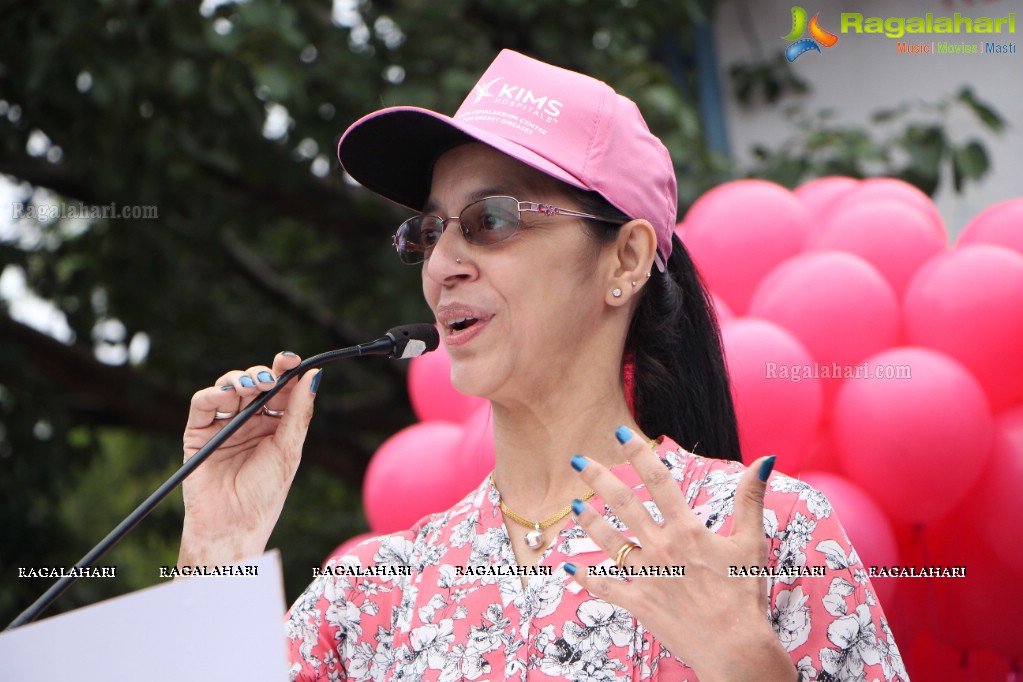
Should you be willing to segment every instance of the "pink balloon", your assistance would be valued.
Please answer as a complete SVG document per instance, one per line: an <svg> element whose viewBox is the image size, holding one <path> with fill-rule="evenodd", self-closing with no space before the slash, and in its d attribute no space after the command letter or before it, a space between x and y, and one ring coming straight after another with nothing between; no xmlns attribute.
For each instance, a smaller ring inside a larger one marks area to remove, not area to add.
<svg viewBox="0 0 1023 682"><path fill-rule="evenodd" d="M985 647L1019 659L1023 656L1023 640L1020 636L1018 615L1023 609L1023 568L1017 564L1002 562L988 550L976 531L980 524L1002 524L1000 519L981 518L970 512L970 499L952 516L925 529L920 565L926 561L933 565L965 565L967 570L966 577L961 579L932 580L931 603L924 606L937 615L935 627L939 638L964 648ZM1005 524L1002 536L1002 542L1016 542L1015 528ZM970 679L997 679L988 677L975 677Z"/></svg>
<svg viewBox="0 0 1023 682"><path fill-rule="evenodd" d="M832 416L835 441L841 465L848 478L866 490L895 522L925 523L948 513L960 503L979 478L990 455L993 433L993 420L983 392L975 378L959 363L942 353L920 347L899 347L874 355L867 361L875 378L846 381L837 397Z"/></svg>
<svg viewBox="0 0 1023 682"><path fill-rule="evenodd" d="M903 302L906 336L907 342L940 350L961 362L977 377L996 412L1023 399L1023 256L1005 247L982 244L960 248L933 258L922 267L907 288Z"/></svg>
<svg viewBox="0 0 1023 682"><path fill-rule="evenodd" d="M1023 404L995 416L995 443L990 461L972 496L976 500L979 531L988 546L989 550L1005 563L1023 567L1023 545L1015 538L1007 538L1006 529L1023 530L1023 505L1020 498L1023 491Z"/></svg>
<svg viewBox="0 0 1023 682"><path fill-rule="evenodd" d="M475 410L465 422L462 436L456 448L457 452L456 463L462 479L469 483L476 482L466 490L472 489L493 471L495 463L495 450L491 407L489 403Z"/></svg>
<svg viewBox="0 0 1023 682"><path fill-rule="evenodd" d="M741 448L746 464L766 454L778 455L777 469L791 474L795 472L807 446L815 434L822 412L822 398L820 384L815 378L803 379L804 368L812 365L812 358L803 345L787 331L767 321L745 318L727 321L722 327L722 338L738 424Z"/></svg>
<svg viewBox="0 0 1023 682"><path fill-rule="evenodd" d="M761 180L739 180L721 185L702 195L688 211L680 235L710 289L723 299L735 314L740 315L746 312L751 294L763 276L780 262L802 250L812 220L809 211L790 191L779 185Z"/></svg>
<svg viewBox="0 0 1023 682"><path fill-rule="evenodd" d="M946 248L943 238L937 235L929 218L917 208L893 199L880 199L875 201L859 203L843 211L834 213L824 221L817 233L811 236L808 247L817 250L840 250L859 256L876 268L892 287L897 297L901 297L911 278L923 263Z"/></svg>
<svg viewBox="0 0 1023 682"><path fill-rule="evenodd" d="M823 419L806 449L804 456L797 466L796 471L814 470L815 471L836 473L840 472L840 466L833 440L831 426L827 419Z"/></svg>
<svg viewBox="0 0 1023 682"><path fill-rule="evenodd" d="M720 297L715 294L711 293L711 299L714 310L719 326L729 319L733 319L735 315L725 302Z"/></svg>
<svg viewBox="0 0 1023 682"><path fill-rule="evenodd" d="M907 672L912 680L939 680L943 682L970 682L968 663L964 655L965 647L950 646L947 642L940 642L928 633L923 633L918 636L910 638L892 626L893 634L899 646ZM928 604L914 604L914 621L920 622L919 613L927 613ZM903 590L899 590L899 600L901 605ZM987 678L971 678L975 680Z"/></svg>
<svg viewBox="0 0 1023 682"><path fill-rule="evenodd" d="M860 181L853 178L841 176L827 176L806 181L794 190L795 195L807 206L813 216L815 221L824 215L828 207L841 197L858 186Z"/></svg>
<svg viewBox="0 0 1023 682"><path fill-rule="evenodd" d="M825 494L837 513L864 566L889 566L898 564L899 556L895 534L890 523L877 503L858 486L841 476L826 472L811 471L801 474L800 479ZM896 589L897 579L885 577L875 577L870 580L882 605L890 603Z"/></svg>
<svg viewBox="0 0 1023 682"><path fill-rule="evenodd" d="M386 440L375 452L367 469L363 484L363 502L370 528L378 535L407 529L427 514L445 511L467 494L472 489L459 474L457 463L458 446L463 434L463 428L456 423L437 421L418 423L403 429Z"/></svg>
<svg viewBox="0 0 1023 682"><path fill-rule="evenodd" d="M962 246L977 244L988 244L1005 246L1023 255L1023 197L1001 202L987 208L970 221L958 238L957 245Z"/></svg>
<svg viewBox="0 0 1023 682"><path fill-rule="evenodd" d="M850 209L855 206L884 199L894 199L915 207L922 211L930 220L935 233L941 238L943 243L947 240L945 224L940 213L930 197L916 187L902 180L886 177L876 177L863 180L857 188L843 195L828 207L825 219Z"/></svg>
<svg viewBox="0 0 1023 682"><path fill-rule="evenodd" d="M488 402L484 399L458 392L452 385L450 380L451 359L443 343L435 351L413 358L410 362L408 377L408 391L414 412L421 421L440 420L445 421L462 422L476 409Z"/></svg>
<svg viewBox="0 0 1023 682"><path fill-rule="evenodd" d="M844 380L865 370L859 365L866 357L897 343L899 334L899 305L891 287L875 268L857 256L839 252L809 252L790 258L767 275L755 292L750 305L749 315L772 321L788 330L804 344L820 367L819 371L826 404L830 403Z"/></svg>

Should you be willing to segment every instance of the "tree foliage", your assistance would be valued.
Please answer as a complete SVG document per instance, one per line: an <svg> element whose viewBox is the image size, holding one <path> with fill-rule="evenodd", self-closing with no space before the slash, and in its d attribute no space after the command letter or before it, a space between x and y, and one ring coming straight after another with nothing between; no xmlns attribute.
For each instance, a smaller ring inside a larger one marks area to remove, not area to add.
<svg viewBox="0 0 1023 682"><path fill-rule="evenodd" d="M67 339L57 340L0 311L0 500L4 529L0 544L0 620L6 623L49 585L47 580L15 579L17 566L70 565L180 464L180 438L191 394L228 370L268 362L279 349L306 355L375 338L392 325L430 318L419 291L419 270L400 265L387 245L404 212L345 180L335 158L336 141L350 122L384 105L412 104L452 113L498 50L508 47L602 79L639 104L652 130L666 142L680 176L681 207L735 172L704 140L696 99L700 91L694 30L707 24L713 0L334 0L187 3L170 0L7 0L0 25L0 172L19 185L17 203L38 208L65 206L155 207L157 217L75 220L22 217L0 245L0 273L22 273L30 290L53 304L67 322ZM300 473L271 544L282 547L289 598L308 582L309 570L342 540L365 529L357 491L370 456L381 440L413 421L401 364L371 358L327 368ZM118 581L80 580L54 612L158 582L157 567L174 562L182 510L177 494L100 563L119 566ZM800 88L775 60L736 72L737 88L778 97ZM811 160L811 139L794 157L766 154L762 173L791 184L822 167ZM966 146L952 150L961 178L973 179L984 171L984 149ZM925 129L904 138L927 155L935 137ZM996 126L1001 118L965 93L960 100ZM859 154L854 135L840 140L849 155Z"/></svg>
<svg viewBox="0 0 1023 682"><path fill-rule="evenodd" d="M18 203L39 207L58 205L155 206L158 218L78 220L20 218L14 238L0 242L0 268L18 268L35 294L54 303L66 318L71 337L64 344L0 313L0 453L5 532L0 550L0 616L5 622L48 586L47 580L15 580L16 566L70 565L180 463L180 437L191 393L228 370L266 362L282 348L305 355L374 338L394 324L430 318L418 290L418 270L399 265L387 243L403 211L346 182L334 157L337 138L348 124L381 105L414 104L452 113L499 48L512 48L603 79L638 102L680 166L700 180L682 186L684 204L724 177L725 162L704 148L694 103L682 93L696 86L686 62L669 73L661 54L667 47L684 56L691 49L690 28L705 17L697 2L653 1L423 0L252 2L196 5L168 0L95 0L70 3L23 1L6 3L0 35L0 172L19 184ZM412 422L402 366L384 359L334 364L325 373L303 466L272 544L284 545L289 595L305 585L310 571L339 541L364 529L356 492L369 457L383 438ZM118 581L80 581L58 605L66 608L157 582L156 566L174 562L181 511L180 497L162 507L102 562L120 566Z"/></svg>

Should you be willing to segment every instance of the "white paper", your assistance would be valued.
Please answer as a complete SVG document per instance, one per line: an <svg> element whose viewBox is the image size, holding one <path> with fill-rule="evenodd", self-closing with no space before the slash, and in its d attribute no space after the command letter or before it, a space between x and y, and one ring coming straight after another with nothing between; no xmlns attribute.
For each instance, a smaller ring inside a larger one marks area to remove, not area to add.
<svg viewBox="0 0 1023 682"><path fill-rule="evenodd" d="M46 619L0 634L0 680L72 679L81 682L163 682L244 680L251 682L287 680L287 664L284 628L285 603L279 553L272 551L245 564L257 566L258 576L205 576L172 581Z"/></svg>

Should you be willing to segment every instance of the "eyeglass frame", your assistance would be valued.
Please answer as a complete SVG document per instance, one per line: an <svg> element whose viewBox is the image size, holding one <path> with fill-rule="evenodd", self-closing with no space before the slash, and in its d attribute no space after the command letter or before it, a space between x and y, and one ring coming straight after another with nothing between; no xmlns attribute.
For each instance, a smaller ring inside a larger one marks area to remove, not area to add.
<svg viewBox="0 0 1023 682"><path fill-rule="evenodd" d="M441 234L446 228L448 223L453 220L457 220L463 237L470 244L485 246L500 243L508 239L520 230L522 222L522 213L539 213L547 217L562 216L594 220L602 222L622 225L632 219L622 220L603 217L563 208L557 207L547 203L523 201L509 195L493 195L480 198L469 203L461 210L458 216L443 217L435 214L423 213L410 217L401 223L392 238L392 243L399 255L399 260L408 265L416 265L427 261L425 254L421 261L408 262L401 259L398 235L403 227L411 221L418 219L435 218L441 221ZM496 241L479 243L472 241L471 234L464 226L461 217L467 209L477 204L492 199L509 199L516 202L519 222L515 229L506 236Z"/></svg>

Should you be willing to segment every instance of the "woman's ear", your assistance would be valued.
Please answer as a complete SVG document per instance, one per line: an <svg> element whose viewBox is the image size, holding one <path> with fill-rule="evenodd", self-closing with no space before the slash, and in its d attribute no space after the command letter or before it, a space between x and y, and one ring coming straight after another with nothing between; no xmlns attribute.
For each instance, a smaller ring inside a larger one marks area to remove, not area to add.
<svg viewBox="0 0 1023 682"><path fill-rule="evenodd" d="M613 262L608 283L608 304L617 305L627 303L645 284L650 275L654 263L657 247L656 231L648 220L636 219L621 226L614 244Z"/></svg>

